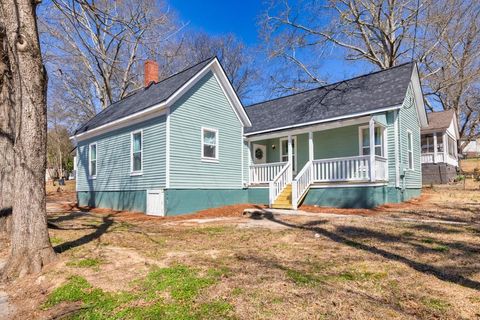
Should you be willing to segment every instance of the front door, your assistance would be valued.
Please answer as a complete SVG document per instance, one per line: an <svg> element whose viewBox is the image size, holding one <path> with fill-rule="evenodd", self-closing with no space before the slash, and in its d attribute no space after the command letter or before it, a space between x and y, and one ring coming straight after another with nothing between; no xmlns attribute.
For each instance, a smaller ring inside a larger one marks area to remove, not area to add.
<svg viewBox="0 0 480 320"><path fill-rule="evenodd" d="M288 162L288 138L282 138L280 141L281 150L280 151L280 157L282 162ZM295 175L297 172L297 165L296 161L297 157L297 151L296 153L297 147L297 143L296 136L292 138L292 163L292 170Z"/></svg>
<svg viewBox="0 0 480 320"><path fill-rule="evenodd" d="M253 162L256 164L265 164L266 162L266 146L264 145L257 144L253 144Z"/></svg>

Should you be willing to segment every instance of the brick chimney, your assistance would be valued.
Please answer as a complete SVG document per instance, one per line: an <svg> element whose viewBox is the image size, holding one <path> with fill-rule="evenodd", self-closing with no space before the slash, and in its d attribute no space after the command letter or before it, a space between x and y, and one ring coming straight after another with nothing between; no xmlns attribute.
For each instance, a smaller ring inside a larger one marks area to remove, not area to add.
<svg viewBox="0 0 480 320"><path fill-rule="evenodd" d="M159 68L158 63L152 60L148 60L145 62L144 69L144 83L145 87L148 87L152 82L156 83L159 81L159 77L158 72Z"/></svg>

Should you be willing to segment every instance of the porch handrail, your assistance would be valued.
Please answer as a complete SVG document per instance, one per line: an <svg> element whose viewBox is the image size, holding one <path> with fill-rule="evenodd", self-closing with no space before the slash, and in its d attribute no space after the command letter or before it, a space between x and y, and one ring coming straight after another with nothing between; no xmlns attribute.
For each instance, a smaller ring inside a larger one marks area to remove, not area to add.
<svg viewBox="0 0 480 320"><path fill-rule="evenodd" d="M312 160L313 167L313 181L318 182L352 181L368 181L370 178L370 155L359 156L335 158Z"/></svg>
<svg viewBox="0 0 480 320"><path fill-rule="evenodd" d="M276 163L254 164L250 165L250 183L268 183L273 180L282 169L287 162L274 162Z"/></svg>
<svg viewBox="0 0 480 320"><path fill-rule="evenodd" d="M434 152L422 152L421 155L421 163L440 163L445 162L444 155L444 153L439 151L435 154Z"/></svg>
<svg viewBox="0 0 480 320"><path fill-rule="evenodd" d="M297 209L299 202L307 191L308 191L309 187L313 182L313 165L312 161L308 161L292 182L292 203L293 209Z"/></svg>
<svg viewBox="0 0 480 320"><path fill-rule="evenodd" d="M287 163L269 184L269 206L271 207L274 202L278 196L283 190L286 186L292 182L292 175L291 164L292 163L288 162Z"/></svg>

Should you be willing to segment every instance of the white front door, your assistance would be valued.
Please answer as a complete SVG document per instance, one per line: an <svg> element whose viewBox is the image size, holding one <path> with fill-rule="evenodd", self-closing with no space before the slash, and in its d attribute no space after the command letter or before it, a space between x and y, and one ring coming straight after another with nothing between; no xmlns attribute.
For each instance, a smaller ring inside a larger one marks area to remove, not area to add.
<svg viewBox="0 0 480 320"><path fill-rule="evenodd" d="M280 141L280 161L284 162L288 162L288 138L282 138ZM297 140L295 135L294 137L292 137L292 166L292 170L294 174L297 172L297 160L296 162L297 156L297 151L296 153L297 147Z"/></svg>
<svg viewBox="0 0 480 320"><path fill-rule="evenodd" d="M264 145L257 144L253 144L253 160L254 164L262 164L266 163L266 146Z"/></svg>

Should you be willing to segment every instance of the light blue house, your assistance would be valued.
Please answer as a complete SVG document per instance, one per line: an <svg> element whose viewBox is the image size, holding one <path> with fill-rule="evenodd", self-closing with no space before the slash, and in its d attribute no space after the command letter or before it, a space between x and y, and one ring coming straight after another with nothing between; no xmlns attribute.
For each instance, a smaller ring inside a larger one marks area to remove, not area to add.
<svg viewBox="0 0 480 320"><path fill-rule="evenodd" d="M420 129L428 125L416 65L411 63L244 108L216 58L210 58L158 83L155 67L146 70L146 87L111 105L78 129L72 138L77 144L77 194L79 205L138 211L156 215L172 215L231 204L246 203L267 204L273 207L296 208L303 203L324 206L355 207L371 207L390 202L399 202L421 194Z"/></svg>

